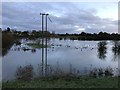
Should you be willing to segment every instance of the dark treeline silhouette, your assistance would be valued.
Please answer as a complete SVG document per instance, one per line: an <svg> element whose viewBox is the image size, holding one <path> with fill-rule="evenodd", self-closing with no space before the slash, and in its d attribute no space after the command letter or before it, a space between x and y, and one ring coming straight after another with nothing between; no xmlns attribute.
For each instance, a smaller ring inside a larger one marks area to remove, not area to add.
<svg viewBox="0 0 120 90"><path fill-rule="evenodd" d="M82 32L78 34L67 34L69 33L63 34L59 34L51 33L48 31L46 32L45 30L43 33L44 38L45 36L50 37L61 38L61 39L65 38L64 39L68 38L66 39L77 40L120 40L120 34L116 33L112 33L112 34L105 32L99 32L98 34L96 33L92 33L94 34L90 33ZM13 34L11 35L16 37L23 38L27 38L31 39L38 38L42 37L42 31L38 30L37 32L37 30L27 31L19 31L12 29L11 29L8 27L7 29L2 31L3 34L8 33Z"/></svg>
<svg viewBox="0 0 120 90"><path fill-rule="evenodd" d="M2 34L8 34L8 33L15 37L20 38L27 38L31 39L38 38L42 37L42 31L39 30L39 31L34 30L30 31L18 31L14 29L10 29L9 26L7 29L3 30L2 29ZM44 31L43 34L43 36L50 36L50 32L46 31L48 32Z"/></svg>
<svg viewBox="0 0 120 90"><path fill-rule="evenodd" d="M110 33L102 32L97 33L99 34L93 33L94 34L82 32L79 34L67 34L69 33L63 34L56 34L59 36L63 37L67 37L73 40L77 40L75 39L80 40L120 40L120 34L116 33L108 34Z"/></svg>
<svg viewBox="0 0 120 90"><path fill-rule="evenodd" d="M16 39L13 34L9 33L11 32L9 27L4 31L2 31L2 55L5 55L14 43ZM2 30L1 28L0 30Z"/></svg>

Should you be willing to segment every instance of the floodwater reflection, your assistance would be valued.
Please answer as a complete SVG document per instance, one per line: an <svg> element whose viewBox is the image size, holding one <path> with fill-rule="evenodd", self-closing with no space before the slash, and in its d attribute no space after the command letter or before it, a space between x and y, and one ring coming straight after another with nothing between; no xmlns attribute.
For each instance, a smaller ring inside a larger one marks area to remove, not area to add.
<svg viewBox="0 0 120 90"><path fill-rule="evenodd" d="M60 75L67 72L76 74L81 73L79 74L84 74L84 72L90 71L90 67L91 65L96 68L105 68L110 66L112 68L117 68L118 66L118 62L114 61L112 61L113 55L113 51L115 52L115 56L116 54L117 56L116 51L118 51L118 49L114 50L112 51L112 47L117 46L109 41L102 42L100 41L90 41L66 40L52 39L48 40L48 45L51 46L46 49L44 48L43 47L44 51L47 51L47 56L49 57L44 56L44 59L42 63L42 49L40 48L32 48L26 44L29 43L36 43L36 41L40 44L41 44L41 40L39 38L38 42L37 40L21 40L21 45L15 46L14 44L11 48L7 55L4 56L2 62L3 80L10 80L15 79L14 75L18 67L19 66L23 67L30 64L33 66L35 74L37 71L37 75L42 76L48 76L52 74L58 74ZM24 52L24 48L29 50ZM101 60L101 59L105 59L106 60ZM57 65L56 62L59 62ZM20 48L19 50L16 48ZM44 43L45 45L45 42ZM44 53L45 55L45 52ZM58 72L59 71L61 72Z"/></svg>
<svg viewBox="0 0 120 90"><path fill-rule="evenodd" d="M105 59L106 57L107 49L106 44L107 46L107 42L105 41L101 41L103 42L99 42L98 45L98 57L101 59Z"/></svg>
<svg viewBox="0 0 120 90"><path fill-rule="evenodd" d="M118 60L116 59L120 58L120 41L113 41L113 44L112 51L114 54L114 60Z"/></svg>

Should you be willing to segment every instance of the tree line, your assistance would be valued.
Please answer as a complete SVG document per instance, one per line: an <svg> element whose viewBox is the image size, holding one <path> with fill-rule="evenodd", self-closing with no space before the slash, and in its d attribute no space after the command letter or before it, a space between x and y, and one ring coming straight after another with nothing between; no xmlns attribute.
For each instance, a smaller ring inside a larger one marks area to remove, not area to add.
<svg viewBox="0 0 120 90"><path fill-rule="evenodd" d="M12 29L11 30L8 26L8 28L4 30L2 30L2 34L8 34L8 33L15 37L22 38L29 38L30 39L39 38L43 36L43 37L47 37L51 38L51 37L55 38L59 38L64 39L62 38L66 39L67 37L67 39L76 40L120 40L120 34L116 33L112 33L112 34L105 32L99 32L98 34L96 33L92 33L94 34L90 33L82 32L78 34L68 34L70 33L62 34L56 34L52 32L52 33L48 31L47 32L45 31L43 32L39 30L25 31L19 31Z"/></svg>
<svg viewBox="0 0 120 90"><path fill-rule="evenodd" d="M120 40L120 34L116 33L112 33L112 34L105 32L99 32L98 34L96 33L91 34L91 33L82 32L79 34L67 34L69 33L63 34L58 34L58 36L64 37L68 38L67 37L73 40L77 40L75 39L80 40Z"/></svg>

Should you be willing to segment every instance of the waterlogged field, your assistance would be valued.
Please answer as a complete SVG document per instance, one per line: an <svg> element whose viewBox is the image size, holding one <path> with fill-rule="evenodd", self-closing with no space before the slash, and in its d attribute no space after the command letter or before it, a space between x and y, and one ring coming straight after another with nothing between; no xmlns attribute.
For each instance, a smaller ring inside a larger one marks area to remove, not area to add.
<svg viewBox="0 0 120 90"><path fill-rule="evenodd" d="M76 75L86 75L90 73L90 71L95 71L98 69L103 71L107 69L111 70L112 73L113 71L113 76L119 75L117 74L119 73L118 66L118 59L120 55L115 48L117 44L118 41L88 41L68 40L50 39L48 40L47 53L47 62L46 60L42 61L42 54L41 41L40 39L34 40L28 40L22 39L20 44L16 45L16 44L13 45L6 55L3 56L2 64L3 80L4 81L8 80L12 80L16 79L16 73L21 70L22 67L28 66L32 67L34 77L40 76L46 72L46 64L47 66L47 75L55 73L59 73L56 71L62 72L62 74L68 73L72 73ZM44 45L44 51L45 49L46 45L45 47ZM46 54L45 51L44 54ZM48 69L49 67L49 71Z"/></svg>

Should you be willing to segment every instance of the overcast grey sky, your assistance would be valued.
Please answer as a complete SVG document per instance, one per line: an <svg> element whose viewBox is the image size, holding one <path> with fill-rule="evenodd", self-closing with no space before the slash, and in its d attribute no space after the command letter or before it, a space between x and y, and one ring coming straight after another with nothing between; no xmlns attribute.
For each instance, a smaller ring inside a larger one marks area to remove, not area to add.
<svg viewBox="0 0 120 90"><path fill-rule="evenodd" d="M41 21L40 12L43 13L47 13L51 14L49 16L53 22L54 23L52 23L48 21L48 28L50 32L54 31L57 33L79 33L85 31L83 32L97 33L101 31L112 33L114 32L118 32L118 24L117 26L118 18L118 3L106 2L55 2L13 2L3 2L2 5L2 28L4 29L8 27L18 30L23 30L21 31L27 30L31 31L32 30L40 30L41 28Z"/></svg>

